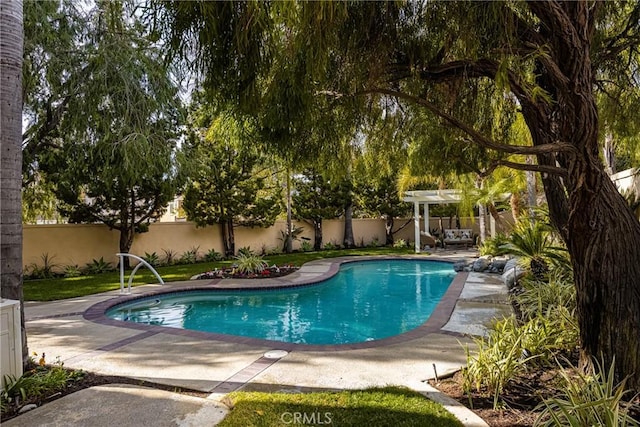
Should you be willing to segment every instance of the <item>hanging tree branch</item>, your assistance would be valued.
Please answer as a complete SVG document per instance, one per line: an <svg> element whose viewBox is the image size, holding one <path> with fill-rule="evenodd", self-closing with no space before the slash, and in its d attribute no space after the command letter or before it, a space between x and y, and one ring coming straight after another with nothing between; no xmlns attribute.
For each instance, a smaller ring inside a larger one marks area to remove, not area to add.
<svg viewBox="0 0 640 427"><path fill-rule="evenodd" d="M498 160L494 162L495 166L503 166L519 170L537 172L550 174L554 175L558 175L564 178L568 176L567 170L563 168L545 165L528 164L524 164L510 161L506 160Z"/></svg>
<svg viewBox="0 0 640 427"><path fill-rule="evenodd" d="M499 143L490 139L478 132L470 126L451 115L441 110L429 101L410 94L383 88L374 87L359 94L371 94L376 93L391 96L408 100L425 107L432 112L471 137L473 141L483 147L512 154L534 155L556 153L562 152L567 153L571 153L575 152L575 148L570 144L561 142L538 145L539 146L517 146Z"/></svg>

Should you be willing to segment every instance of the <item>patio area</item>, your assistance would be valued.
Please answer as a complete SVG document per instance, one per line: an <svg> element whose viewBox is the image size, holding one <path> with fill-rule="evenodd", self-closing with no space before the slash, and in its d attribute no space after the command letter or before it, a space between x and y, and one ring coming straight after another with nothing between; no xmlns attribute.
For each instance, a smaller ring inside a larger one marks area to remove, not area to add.
<svg viewBox="0 0 640 427"><path fill-rule="evenodd" d="M158 327L118 327L102 321L86 310L95 305L119 297L118 291L53 302L26 302L25 312L30 352L46 353L48 362L59 357L66 367L90 371L101 374L125 376L162 384L208 392L211 399L219 399L232 390L284 391L293 392L352 389L389 385L403 385L432 396L439 396L425 381L436 374L441 377L458 370L465 362L464 345L473 341L462 333L482 334L491 319L510 313L506 298L507 289L496 276L477 273L459 273L431 319L419 328L403 335L364 346L316 346L258 345L254 339L239 337L224 337L198 332ZM287 285L314 282L335 273L341 259L326 259L305 264L298 272L281 279L269 279ZM162 285L162 291L208 286L241 287L243 283L204 281L200 283L176 282ZM439 252L427 259L453 261L472 257L476 253L469 251ZM482 425L481 420L459 405L440 396L448 406L461 412L460 418L472 425ZM145 285L132 289L135 295L159 290L161 285ZM35 415L43 407L8 422L7 426L22 425L28 416Z"/></svg>

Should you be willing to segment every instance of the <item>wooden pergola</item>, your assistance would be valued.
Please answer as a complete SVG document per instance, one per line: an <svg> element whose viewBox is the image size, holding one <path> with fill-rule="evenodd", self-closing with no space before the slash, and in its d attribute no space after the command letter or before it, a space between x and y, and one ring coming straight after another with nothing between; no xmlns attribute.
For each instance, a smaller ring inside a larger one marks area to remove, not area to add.
<svg viewBox="0 0 640 427"><path fill-rule="evenodd" d="M433 204L441 204L460 203L461 199L461 190L443 189L445 190L426 190L406 191L402 201L414 203L414 222L415 244L415 253L421 253L420 242L421 230L420 221L420 205L424 206L424 231L427 236L431 236L429 225L429 206Z"/></svg>

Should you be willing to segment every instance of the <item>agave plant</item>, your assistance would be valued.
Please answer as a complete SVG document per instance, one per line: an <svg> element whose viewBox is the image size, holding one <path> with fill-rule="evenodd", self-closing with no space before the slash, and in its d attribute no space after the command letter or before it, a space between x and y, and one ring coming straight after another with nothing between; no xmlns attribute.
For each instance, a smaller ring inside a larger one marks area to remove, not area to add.
<svg viewBox="0 0 640 427"><path fill-rule="evenodd" d="M539 222L524 221L518 224L511 234L509 243L500 246L509 253L520 257L529 262L529 266L532 273L536 279L543 280L549 271L549 261L563 262L562 252L567 250L560 246L554 245L554 240L549 226Z"/></svg>

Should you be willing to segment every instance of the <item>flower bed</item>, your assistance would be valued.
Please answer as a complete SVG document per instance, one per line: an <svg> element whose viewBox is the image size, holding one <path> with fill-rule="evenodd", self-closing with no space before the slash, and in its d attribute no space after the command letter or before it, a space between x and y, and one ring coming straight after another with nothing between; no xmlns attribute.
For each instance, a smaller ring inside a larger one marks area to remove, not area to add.
<svg viewBox="0 0 640 427"><path fill-rule="evenodd" d="M264 269L260 272L254 273L242 273L237 270L237 266L232 266L228 268L221 269L217 269L199 274L191 277L191 280L220 279L226 278L251 279L272 278L285 276L298 270L300 268L292 265L287 265L279 266L273 265Z"/></svg>

